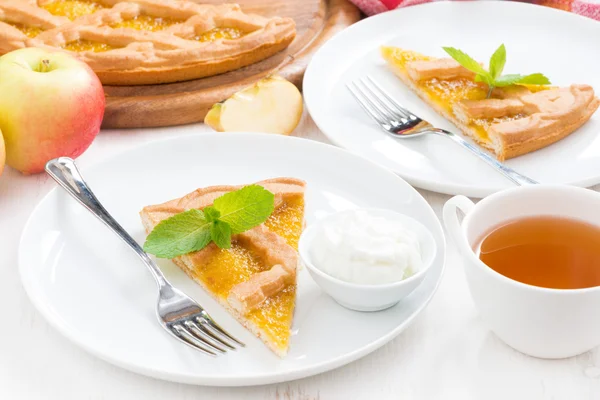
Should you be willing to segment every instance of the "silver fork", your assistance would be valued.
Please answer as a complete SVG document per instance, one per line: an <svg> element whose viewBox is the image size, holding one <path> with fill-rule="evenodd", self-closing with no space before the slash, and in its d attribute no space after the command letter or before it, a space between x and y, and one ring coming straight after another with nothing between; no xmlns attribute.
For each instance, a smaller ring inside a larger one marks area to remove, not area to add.
<svg viewBox="0 0 600 400"><path fill-rule="evenodd" d="M378 124L381 128L393 137L403 139L412 138L428 134L436 134L449 138L470 151L511 181L518 185L537 184L538 182L515 171L497 160L492 156L452 132L434 127L405 108L396 101L369 76L352 82L346 85L359 104Z"/></svg>
<svg viewBox="0 0 600 400"><path fill-rule="evenodd" d="M207 355L214 356L224 353L228 350L235 350L237 346L246 346L219 326L200 305L169 283L158 267L149 256L106 210L97 199L81 175L74 161L66 156L48 161L45 168L47 173L74 198L124 241L141 259L148 268L156 280L159 291L159 297L157 305L157 315L160 323L170 334L184 343Z"/></svg>

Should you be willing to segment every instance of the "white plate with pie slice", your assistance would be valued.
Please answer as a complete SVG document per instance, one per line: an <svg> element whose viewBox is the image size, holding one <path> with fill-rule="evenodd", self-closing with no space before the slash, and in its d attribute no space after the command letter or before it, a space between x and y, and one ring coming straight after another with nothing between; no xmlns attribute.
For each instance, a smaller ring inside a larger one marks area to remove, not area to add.
<svg viewBox="0 0 600 400"><path fill-rule="evenodd" d="M198 301L227 330L247 344L247 348L216 358L209 358L171 338L158 323L155 314L156 290L154 280L132 251L60 188L53 189L37 206L24 229L19 250L19 263L23 284L34 305L57 330L80 347L104 360L129 370L156 378L192 384L224 386L258 385L296 379L324 372L355 360L379 348L402 332L427 305L437 288L444 268L445 244L442 228L432 209L418 192L396 175L369 161L336 147L308 140L275 135L240 133L212 133L172 138L144 145L82 170L83 175L106 208L140 244L146 238L138 213L143 206L179 197L200 187L219 184L243 184L280 176L298 177L307 182L306 219L309 224L335 211L360 207L383 208L405 213L420 221L431 231L437 244L437 255L424 281L409 297L388 310L372 313L350 311L337 304L314 283L306 269L299 270L298 294L289 354L283 359L278 358L170 261L159 259L159 265L171 282Z"/></svg>
<svg viewBox="0 0 600 400"><path fill-rule="evenodd" d="M487 61L495 49L504 42L507 50L505 73L526 73L541 72L548 76L554 85L565 86L574 83L588 83L600 96L600 75L597 67L600 63L600 23L591 19L547 7L508 1L476 1L472 2L437 2L400 9L368 18L346 29L327 42L314 56L306 72L303 87L307 107L316 124L333 143L350 150L395 171L413 185L438 192L482 197L512 185L499 174L456 144L442 137L430 136L401 141L390 137L377 127L353 99L344 84L368 74L388 90L395 99L422 118L441 128L459 132L457 128L438 114L401 83L384 63L379 51L381 45L398 46L436 57L447 57L441 46L457 47L478 60ZM540 182L589 186L600 183L600 110L585 125L566 138L546 148L506 161L508 166Z"/></svg>

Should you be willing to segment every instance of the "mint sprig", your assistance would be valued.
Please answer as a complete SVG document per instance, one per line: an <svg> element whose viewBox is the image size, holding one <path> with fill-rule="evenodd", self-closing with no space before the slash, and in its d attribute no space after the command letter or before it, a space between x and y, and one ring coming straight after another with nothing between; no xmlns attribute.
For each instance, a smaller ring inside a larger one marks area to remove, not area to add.
<svg viewBox="0 0 600 400"><path fill-rule="evenodd" d="M211 237L217 246L221 248L227 249L231 247L231 239L232 231L230 225L225 222L216 219L211 227Z"/></svg>
<svg viewBox="0 0 600 400"><path fill-rule="evenodd" d="M251 185L234 192L227 193L220 197L214 200L213 206L220 212L219 220L227 223L231 228L233 234L244 232L264 222L273 211L274 207L274 195L262 187L257 185Z"/></svg>
<svg viewBox="0 0 600 400"><path fill-rule="evenodd" d="M177 214L159 223L148 236L144 245L144 251L155 255L161 258L173 258L179 255L199 250L205 247L211 240L211 227L212 223L207 220L204 213L200 210L192 209L187 211Z"/></svg>
<svg viewBox="0 0 600 400"><path fill-rule="evenodd" d="M207 206L203 211L206 219L210 222L216 221L220 216L220 212L212 206Z"/></svg>
<svg viewBox="0 0 600 400"><path fill-rule="evenodd" d="M232 235L244 232L265 222L274 210L274 194L259 185L251 185L238 190L227 193L214 200L213 205L200 210L194 209L177 214L160 222L148 236L143 250L160 258L173 258L185 254L203 249L212 241L220 248L230 248Z"/></svg>
<svg viewBox="0 0 600 400"><path fill-rule="evenodd" d="M485 83L489 86L488 99L495 87L503 87L518 84L541 85L547 85L551 84L548 78L544 75L540 73L535 73L527 75L513 74L502 75L506 61L506 49L503 43L492 55L489 62L489 70L487 70L467 54L461 50L451 47L442 47L448 54L462 66L476 74L475 81Z"/></svg>

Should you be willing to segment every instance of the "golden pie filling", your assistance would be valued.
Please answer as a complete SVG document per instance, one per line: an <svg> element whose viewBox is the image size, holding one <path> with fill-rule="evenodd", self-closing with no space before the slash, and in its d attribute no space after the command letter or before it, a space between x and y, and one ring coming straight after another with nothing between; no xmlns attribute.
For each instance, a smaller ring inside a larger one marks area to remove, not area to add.
<svg viewBox="0 0 600 400"><path fill-rule="evenodd" d="M81 16L91 14L105 7L96 2L88 0L57 0L53 2L42 6L42 7L52 14L58 16L64 16L72 20Z"/></svg>
<svg viewBox="0 0 600 400"><path fill-rule="evenodd" d="M63 49L75 52L91 51L94 52L102 52L114 49L115 48L107 44L99 42L82 39L67 43L62 47Z"/></svg>
<svg viewBox="0 0 600 400"><path fill-rule="evenodd" d="M261 307L249 313L247 318L265 331L270 337L272 341L276 343L279 348L287 348L290 337L290 327L293 316L293 309L295 304L296 290L296 285L290 285L275 296L267 299Z"/></svg>
<svg viewBox="0 0 600 400"><path fill-rule="evenodd" d="M457 101L466 100L484 100L487 96L487 91L475 82L464 78L445 80L432 79L427 81L416 83L418 87L426 92L431 99L448 113L454 114L453 106ZM476 131L480 140L485 142L489 140L487 130L493 123L498 122L493 119L479 119L470 121L468 125Z"/></svg>
<svg viewBox="0 0 600 400"><path fill-rule="evenodd" d="M156 17L145 15L140 15L132 19L119 22L111 25L112 28L129 28L142 31L150 31L154 32L163 30L182 21L174 19L168 18Z"/></svg>
<svg viewBox="0 0 600 400"><path fill-rule="evenodd" d="M197 40L201 42L210 42L215 41L219 39L229 39L227 40L237 39L245 35L243 31L237 28L215 28L196 36L193 40Z"/></svg>
<svg viewBox="0 0 600 400"><path fill-rule="evenodd" d="M225 301L231 290L235 285L247 281L254 274L270 269L272 266L264 263L250 250L234 242L230 249L218 249L204 265L194 270L194 275L205 284L208 290ZM296 286L290 285L280 293L270 298L258 308L246 315L246 318L262 328L279 347L286 347L289 340L289 328L293 315ZM285 203L274 212L265 224L270 229L287 240L290 245L297 247L297 243L303 227L303 216L304 204L303 199L299 198Z"/></svg>
<svg viewBox="0 0 600 400"><path fill-rule="evenodd" d="M284 238L290 246L297 250L299 238L303 230L304 218L304 200L300 195L296 198L290 199L288 200L276 210L273 213L265 223L266 227L273 232Z"/></svg>
<svg viewBox="0 0 600 400"><path fill-rule="evenodd" d="M249 279L254 274L269 268L265 265L260 263L260 260L249 250L234 241L230 249L218 249L202 267L198 268L193 272L205 283L212 293L226 300L229 293L234 286Z"/></svg>
<svg viewBox="0 0 600 400"><path fill-rule="evenodd" d="M23 33L30 38L33 38L40 34L43 30L39 27L35 27L27 26L17 23L7 23L7 24L12 26L19 30Z"/></svg>

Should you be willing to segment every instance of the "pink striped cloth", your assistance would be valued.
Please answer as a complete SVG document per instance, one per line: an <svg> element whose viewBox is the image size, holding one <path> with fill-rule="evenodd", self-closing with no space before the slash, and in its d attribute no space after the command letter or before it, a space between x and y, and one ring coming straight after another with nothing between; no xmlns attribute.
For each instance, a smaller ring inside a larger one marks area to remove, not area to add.
<svg viewBox="0 0 600 400"><path fill-rule="evenodd" d="M516 0L525 2L547 6L576 13L600 21L600 3L596 0ZM419 4L435 1L437 0L350 0L355 4L367 15L372 15L398 8Z"/></svg>

